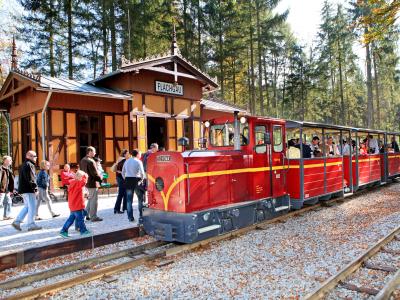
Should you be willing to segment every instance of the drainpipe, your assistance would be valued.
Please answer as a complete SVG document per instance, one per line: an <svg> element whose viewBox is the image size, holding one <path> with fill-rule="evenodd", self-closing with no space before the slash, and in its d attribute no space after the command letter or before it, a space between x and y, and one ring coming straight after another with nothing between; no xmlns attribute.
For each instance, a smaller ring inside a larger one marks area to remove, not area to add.
<svg viewBox="0 0 400 300"><path fill-rule="evenodd" d="M8 112L4 110L5 111L1 110L3 111L0 111L1 115L4 116L5 122L6 120L7 132L7 155L11 156L12 151L11 148L11 128L10 121L8 116Z"/></svg>
<svg viewBox="0 0 400 300"><path fill-rule="evenodd" d="M11 124L9 114L10 113L6 112L4 114L6 120L8 132L8 137L7 141L8 147L8 155L12 157L12 145L11 136L12 138L11 131Z"/></svg>
<svg viewBox="0 0 400 300"><path fill-rule="evenodd" d="M46 156L45 139L45 115L44 115L47 109L48 104L52 95L52 88L50 85L50 89L49 91L44 105L42 111L42 156L44 160Z"/></svg>
<svg viewBox="0 0 400 300"><path fill-rule="evenodd" d="M234 111L234 150L241 150L240 139L240 132L238 116L239 111Z"/></svg>

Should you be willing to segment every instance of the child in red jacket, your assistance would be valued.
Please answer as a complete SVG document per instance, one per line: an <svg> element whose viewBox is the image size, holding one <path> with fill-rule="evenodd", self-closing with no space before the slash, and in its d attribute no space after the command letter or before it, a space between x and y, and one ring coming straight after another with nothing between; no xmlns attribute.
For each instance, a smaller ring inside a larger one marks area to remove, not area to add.
<svg viewBox="0 0 400 300"><path fill-rule="evenodd" d="M64 238L68 238L68 231L69 227L73 224L76 218L76 225L82 235L91 235L91 233L86 227L84 221L85 206L84 201L84 188L86 184L88 179L88 175L84 172L80 170L75 175L75 179L70 181L69 190L68 204L71 212L69 218L68 218L60 232L60 236Z"/></svg>

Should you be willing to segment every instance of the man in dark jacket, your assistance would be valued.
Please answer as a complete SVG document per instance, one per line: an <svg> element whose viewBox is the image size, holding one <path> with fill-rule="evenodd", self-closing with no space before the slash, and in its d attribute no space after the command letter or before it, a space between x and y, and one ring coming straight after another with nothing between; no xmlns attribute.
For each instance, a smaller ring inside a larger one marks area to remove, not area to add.
<svg viewBox="0 0 400 300"><path fill-rule="evenodd" d="M80 162L80 169L88 174L88 180L86 186L88 190L89 194L86 209L88 213L87 220L91 220L93 222L102 221L103 219L97 216L98 196L98 188L96 182L101 183L102 179L97 169L96 163L93 158L96 154L96 151L94 147L89 146L86 151L86 155Z"/></svg>
<svg viewBox="0 0 400 300"><path fill-rule="evenodd" d="M0 204L2 203L4 205L4 209L3 220L8 220L12 219L10 215L11 211L11 205L12 203L11 198L11 194L14 189L14 176L11 168L12 162L12 158L9 156L3 156L3 164L0 168Z"/></svg>
<svg viewBox="0 0 400 300"><path fill-rule="evenodd" d="M43 229L34 222L34 217L36 209L36 196L37 192L36 175L35 164L37 159L37 155L33 150L27 152L26 157L24 164L20 167L19 172L19 176L18 191L22 196L24 200L24 206L15 220L12 224L13 227L21 232L20 224L25 218L28 213L28 219L27 226L29 231Z"/></svg>

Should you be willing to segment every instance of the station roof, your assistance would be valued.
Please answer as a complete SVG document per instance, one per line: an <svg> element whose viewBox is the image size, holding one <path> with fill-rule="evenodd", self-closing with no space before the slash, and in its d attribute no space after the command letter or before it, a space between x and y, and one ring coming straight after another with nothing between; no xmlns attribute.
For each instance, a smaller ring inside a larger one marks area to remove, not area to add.
<svg viewBox="0 0 400 300"><path fill-rule="evenodd" d="M121 99L130 99L131 95L130 94L102 87L97 87L82 81L73 80L51 77L45 76L41 76L40 84L37 90L50 90L50 86L54 92L58 91L76 93L85 95L86 94L94 95L102 97L116 98Z"/></svg>
<svg viewBox="0 0 400 300"><path fill-rule="evenodd" d="M202 106L203 104L205 109L206 109L224 112L231 113L235 112L233 111L238 111L239 113L243 113L247 114L247 110L238 106L230 104L220 100L216 99L202 99L200 103Z"/></svg>
<svg viewBox="0 0 400 300"><path fill-rule="evenodd" d="M34 74L18 69L13 69L9 74L4 84L0 90L0 101L14 94L16 92L7 93L6 91L12 80L14 78L22 82L22 85L16 89L18 91L28 87L32 87L40 91L50 91L50 87L53 92L67 93L111 98L122 99L130 99L132 95L119 91L101 87L97 87L82 81L59 78Z"/></svg>

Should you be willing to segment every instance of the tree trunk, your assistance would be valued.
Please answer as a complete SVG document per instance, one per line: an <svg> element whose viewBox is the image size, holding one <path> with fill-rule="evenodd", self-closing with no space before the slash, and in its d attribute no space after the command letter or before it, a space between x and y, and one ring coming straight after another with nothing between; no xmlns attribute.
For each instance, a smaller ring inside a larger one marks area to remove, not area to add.
<svg viewBox="0 0 400 300"><path fill-rule="evenodd" d="M378 70L376 52L374 47L373 50L373 60L374 74L375 92L376 101L377 109L377 116L376 120L377 122L377 126L381 126L381 120L380 103L379 84Z"/></svg>
<svg viewBox="0 0 400 300"><path fill-rule="evenodd" d="M253 38L253 33L252 14L252 1L249 1L249 12L250 32L250 42L249 40L250 46L250 82L251 94L250 92L251 97L250 100L251 106L250 113L254 115L256 111L255 108L255 86L254 65L254 59Z"/></svg>
<svg viewBox="0 0 400 300"><path fill-rule="evenodd" d="M341 119L342 125L345 125L345 104L344 100L343 83L342 64L342 50L340 44L340 40L337 41L338 45L338 51L339 55L338 59L339 75L339 87L340 91L341 107Z"/></svg>
<svg viewBox="0 0 400 300"><path fill-rule="evenodd" d="M365 46L366 50L366 55L367 75L367 127L370 128L374 128L373 103L372 79L371 55L370 49L370 45L368 42ZM366 28L365 32L367 33L368 31Z"/></svg>
<svg viewBox="0 0 400 300"><path fill-rule="evenodd" d="M114 1L111 1L110 12L110 26L111 46L111 56L112 62L111 60L112 67L112 71L115 71L117 68L117 54L116 35L115 15L115 8Z"/></svg>
<svg viewBox="0 0 400 300"><path fill-rule="evenodd" d="M198 0L197 3L197 25L198 37L197 35L198 42L197 40L198 53L197 62L199 67L202 69L204 68L202 64L202 56L201 37L201 27L202 13L200 4L200 0Z"/></svg>
<svg viewBox="0 0 400 300"><path fill-rule="evenodd" d="M188 37L187 20L187 9L188 5L187 1L189 0L183 0L183 20L184 38L184 56L187 57L188 57Z"/></svg>
<svg viewBox="0 0 400 300"><path fill-rule="evenodd" d="M107 68L108 60L107 62L108 51L107 32L107 21L106 0L103 0L102 3L102 32L103 52L103 72L101 73L106 74L107 72Z"/></svg>
<svg viewBox="0 0 400 300"><path fill-rule="evenodd" d="M257 29L256 27L257 33L257 37L258 57L258 73L259 89L260 113L263 117L264 113L264 102L262 84L263 73L262 68L262 49L261 38L260 17L260 8L259 1L261 0L257 0L255 1L256 5L256 23Z"/></svg>
<svg viewBox="0 0 400 300"><path fill-rule="evenodd" d="M237 94L236 87L236 68L235 59L233 59L232 66L232 79L233 83L232 81L233 87L233 101L235 105L237 100L236 98L237 98L236 92Z"/></svg>
<svg viewBox="0 0 400 300"><path fill-rule="evenodd" d="M54 35L54 8L52 4L52 2L50 2L50 7L49 26L49 30L48 28L49 34L49 60L50 72L50 76L54 77L56 76L55 67L54 44L55 46Z"/></svg>
<svg viewBox="0 0 400 300"><path fill-rule="evenodd" d="M224 68L223 63L224 59L223 50L223 30L222 26L223 18L222 13L221 0L219 2L219 24L218 37L219 53L219 57L220 77L220 90L222 99L224 99L224 79L225 81L224 74Z"/></svg>
<svg viewBox="0 0 400 300"><path fill-rule="evenodd" d="M68 36L68 73L69 79L73 80L73 55L72 34L72 0L67 0L67 8Z"/></svg>

